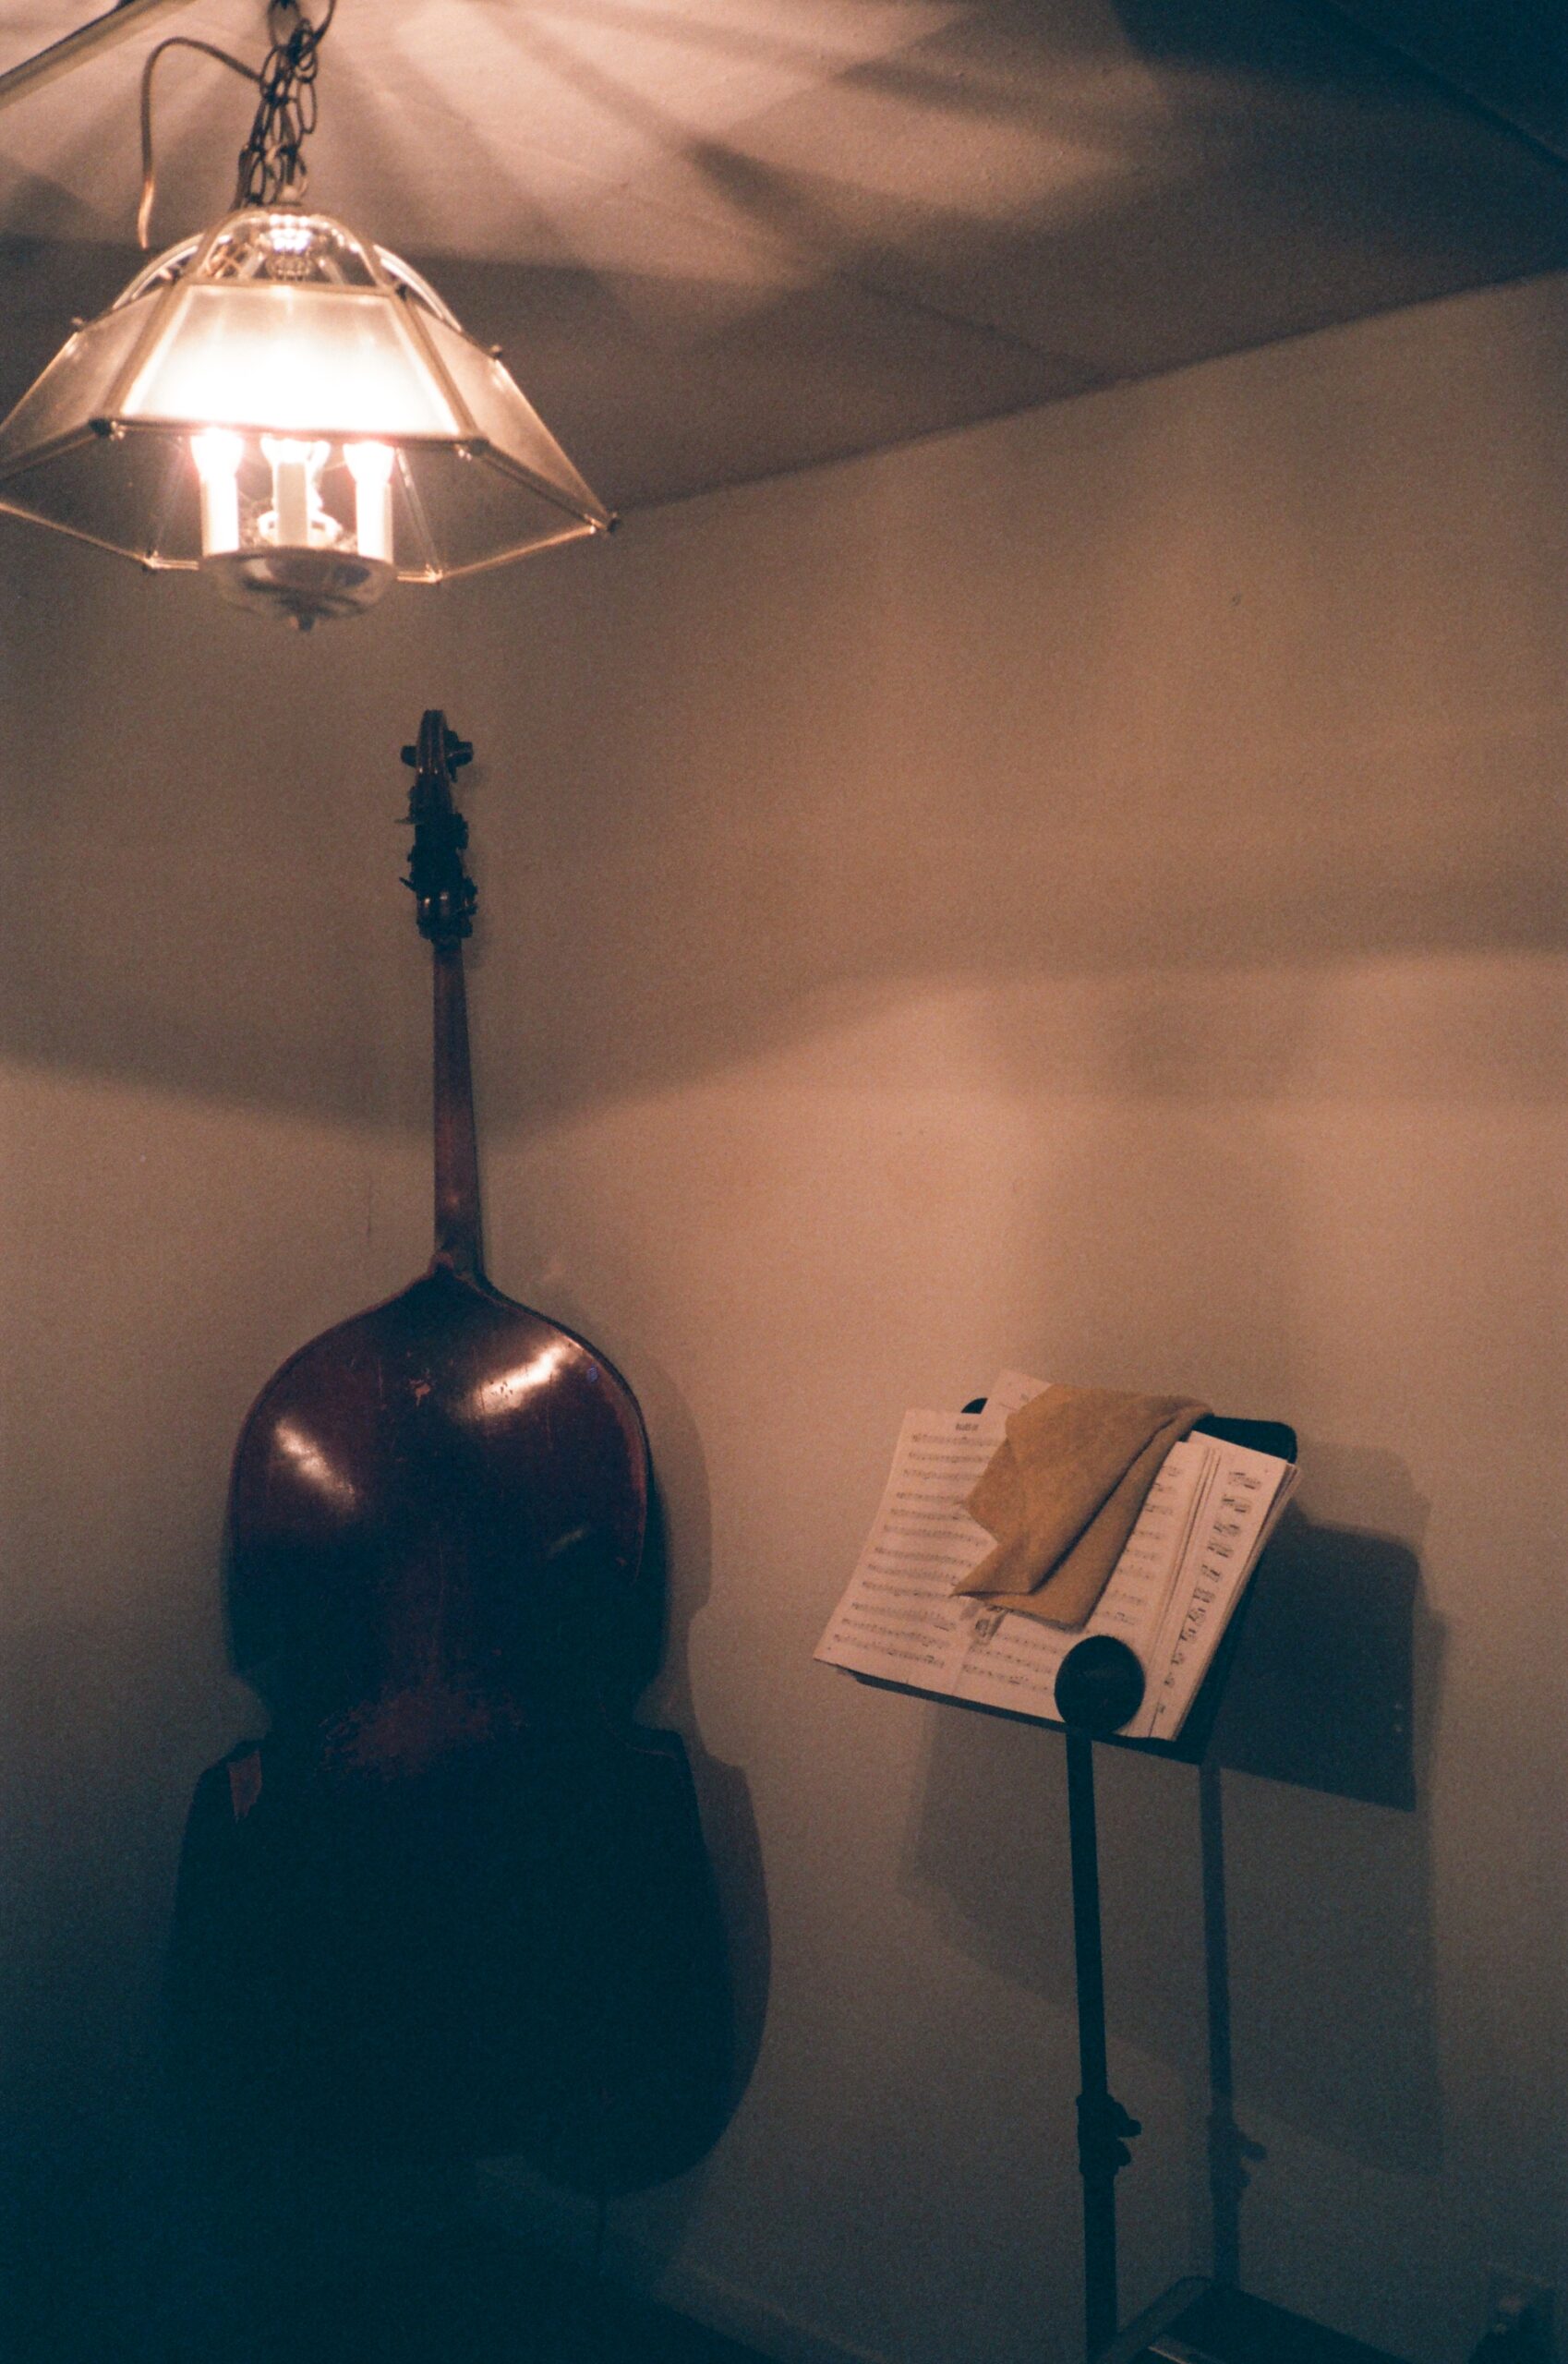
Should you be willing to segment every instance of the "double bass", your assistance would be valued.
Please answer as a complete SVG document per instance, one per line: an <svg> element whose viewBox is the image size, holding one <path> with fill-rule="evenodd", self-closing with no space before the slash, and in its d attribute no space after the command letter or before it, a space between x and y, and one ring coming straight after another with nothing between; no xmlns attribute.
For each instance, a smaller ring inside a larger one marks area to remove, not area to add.
<svg viewBox="0 0 1568 2364"><path fill-rule="evenodd" d="M476 908L453 777L473 751L428 711L412 749L410 889L434 968L434 1242L429 1267L395 1297L327 1330L283 1362L246 1418L234 1457L226 1534L227 1607L234 1661L267 1704L270 1729L204 1776L190 1815L176 1908L172 2018L187 2085L216 2125L305 2150L368 2145L450 2159L520 2153L565 2183L603 2194L653 2182L692 2163L718 2130L728 2068L728 2002L718 1917L687 1761L679 1736L638 1725L632 1711L662 1651L663 1586L649 1539L651 1476L644 1423L627 1381L587 1340L499 1292L484 1273L463 954Z"/></svg>

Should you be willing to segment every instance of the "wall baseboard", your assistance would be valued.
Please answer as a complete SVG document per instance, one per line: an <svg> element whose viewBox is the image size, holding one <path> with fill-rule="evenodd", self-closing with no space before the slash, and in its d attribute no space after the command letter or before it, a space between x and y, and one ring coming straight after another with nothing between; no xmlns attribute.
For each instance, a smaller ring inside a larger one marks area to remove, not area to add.
<svg viewBox="0 0 1568 2364"><path fill-rule="evenodd" d="M767 2300L715 2275L691 2261L665 2258L651 2243L615 2225L612 2206L597 2267L607 2281L646 2298L715 2333L752 2347L779 2364L895 2364L882 2352L842 2342L804 2322ZM476 2207L490 2228L582 2266L593 2250L595 2211L592 2201L572 2194L521 2188L502 2168L479 2168Z"/></svg>

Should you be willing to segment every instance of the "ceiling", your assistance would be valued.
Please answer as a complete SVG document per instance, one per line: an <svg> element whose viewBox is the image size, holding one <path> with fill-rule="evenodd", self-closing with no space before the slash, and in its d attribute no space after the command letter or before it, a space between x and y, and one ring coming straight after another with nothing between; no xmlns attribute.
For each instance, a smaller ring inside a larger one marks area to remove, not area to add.
<svg viewBox="0 0 1568 2364"><path fill-rule="evenodd" d="M862 451L1468 287L1568 264L1568 76L1554 0L1502 10L1480 0L1355 0L1362 24L1317 0L343 0L323 56L312 196L428 271L476 336L501 344L523 386L603 498L622 510ZM195 0L0 114L0 402L8 405L58 342L68 314L95 311L130 275L138 180L137 74L151 43L175 31L260 57L261 0ZM252 102L235 77L179 52L159 67L157 244L199 225L225 204ZM12 0L0 30L1 70L96 13L73 0Z"/></svg>

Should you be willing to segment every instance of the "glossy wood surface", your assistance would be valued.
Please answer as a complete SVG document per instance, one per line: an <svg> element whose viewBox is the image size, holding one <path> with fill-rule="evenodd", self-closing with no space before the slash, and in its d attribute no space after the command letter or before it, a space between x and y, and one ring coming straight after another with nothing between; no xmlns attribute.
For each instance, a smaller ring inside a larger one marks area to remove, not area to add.
<svg viewBox="0 0 1568 2364"><path fill-rule="evenodd" d="M228 1523L228 1597L235 1660L269 1699L278 1737L298 1740L322 1767L348 1774L418 1776L457 1753L530 1725L624 1714L655 1669L661 1642L661 1601L643 1565L649 1470L641 1416L625 1381L590 1344L496 1290L484 1276L462 955L474 898L460 862L467 830L451 803L451 771L469 752L428 713L417 746L411 879L435 964L435 1253L428 1270L393 1298L342 1322L299 1349L269 1381L243 1428L234 1461Z"/></svg>

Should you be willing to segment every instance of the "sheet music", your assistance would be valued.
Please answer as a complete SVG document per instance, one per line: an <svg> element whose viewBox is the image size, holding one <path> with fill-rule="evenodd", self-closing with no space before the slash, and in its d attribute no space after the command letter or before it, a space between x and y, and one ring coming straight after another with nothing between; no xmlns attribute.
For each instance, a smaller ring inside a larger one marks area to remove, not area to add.
<svg viewBox="0 0 1568 2364"><path fill-rule="evenodd" d="M1057 1720L1054 1682L1065 1655L1088 1634L1109 1634L1128 1643L1145 1669L1148 1688L1128 1737L1170 1739L1177 1733L1252 1567L1294 1488L1297 1472L1272 1456L1195 1434L1171 1448L1100 1601L1084 1626L1070 1630L995 1608L982 1598L954 1596L952 1587L991 1549L993 1538L963 1508L966 1497L1000 1441L1007 1415L1041 1391L1042 1382L1004 1371L991 1392L983 1416L917 1410L907 1415L870 1535L842 1598L814 1654L819 1660L945 1696Z"/></svg>
<svg viewBox="0 0 1568 2364"><path fill-rule="evenodd" d="M986 1417L918 1410L906 1415L886 1489L851 1581L814 1655L818 1659L922 1687L949 1691L962 1663L976 1604L953 1598L952 1586L992 1548L994 1539L963 1508L963 1501L995 1452L1000 1429Z"/></svg>
<svg viewBox="0 0 1568 2364"><path fill-rule="evenodd" d="M1200 1440L1189 1440L1167 1456L1099 1605L1083 1629L1066 1629L990 1609L983 1599L953 1597L952 1586L991 1548L992 1538L963 1509L964 1498L995 1450L997 1432L989 1417L922 1411L906 1416L885 1492L850 1583L814 1655L821 1660L911 1685L1038 1715L1055 1716L1054 1680L1064 1655L1087 1633L1108 1632L1129 1642L1147 1667L1202 1489L1219 1453Z"/></svg>
<svg viewBox="0 0 1568 2364"><path fill-rule="evenodd" d="M1055 1679L1066 1653L1089 1634L1107 1634L1128 1644L1143 1666L1152 1692L1156 1644L1182 1557L1214 1478L1220 1455L1211 1441L1192 1438L1174 1447L1163 1465L1099 1603L1082 1627L1067 1628L1047 1624L1031 1616L991 1610L981 1598L970 1647L954 1686L955 1695L1055 1718Z"/></svg>
<svg viewBox="0 0 1568 2364"><path fill-rule="evenodd" d="M1172 1448L1156 1476L1134 1528L1100 1600L1083 1630L1108 1633L1130 1646L1147 1667L1153 1654L1179 1571L1216 1481L1222 1453L1212 1440L1192 1436Z"/></svg>
<svg viewBox="0 0 1568 2364"><path fill-rule="evenodd" d="M997 1427L1005 1429L1006 1418L1037 1396L1046 1392L1049 1383L1016 1370L1007 1369L998 1375L986 1397L986 1418L996 1422Z"/></svg>
<svg viewBox="0 0 1568 2364"><path fill-rule="evenodd" d="M1170 1740L1177 1733L1257 1558L1294 1490L1297 1473L1294 1465L1235 1444L1217 1447L1218 1473L1203 1508L1200 1532L1193 1538L1153 1646L1153 1664L1166 1670L1128 1731L1134 1735Z"/></svg>

